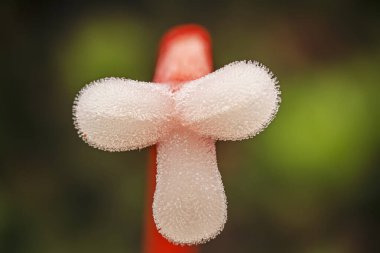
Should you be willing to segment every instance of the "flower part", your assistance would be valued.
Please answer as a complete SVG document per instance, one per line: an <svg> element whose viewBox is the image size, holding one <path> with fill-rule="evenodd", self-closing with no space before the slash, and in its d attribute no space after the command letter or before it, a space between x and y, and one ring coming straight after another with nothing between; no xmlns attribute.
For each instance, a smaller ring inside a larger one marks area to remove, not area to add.
<svg viewBox="0 0 380 253"><path fill-rule="evenodd" d="M93 82L84 87L79 93L75 100L73 109L74 119L74 123L81 137L90 145L99 149L107 151L124 151L143 148L154 144L168 131L170 127L168 123L172 116L174 102L168 87L161 85L119 78L105 78Z"/></svg>
<svg viewBox="0 0 380 253"><path fill-rule="evenodd" d="M158 231L171 242L179 244L196 244L205 242L213 238L221 232L227 219L227 203L220 174L217 168L215 145L215 140L239 140L252 137L264 129L274 117L278 109L280 98L276 79L268 69L256 62L242 61L230 64L201 78L185 83L177 90L171 90L170 85L149 83L117 78L109 78L96 81L83 88L75 100L73 111L75 125L81 137L92 146L106 151L122 151L143 148L157 143L157 181L153 204L153 215Z"/></svg>

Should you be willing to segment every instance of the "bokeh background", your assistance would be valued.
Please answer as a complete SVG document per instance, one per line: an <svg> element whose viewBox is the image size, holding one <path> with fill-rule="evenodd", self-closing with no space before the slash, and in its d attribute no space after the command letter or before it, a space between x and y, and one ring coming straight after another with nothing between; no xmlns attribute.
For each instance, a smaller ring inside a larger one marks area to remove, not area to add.
<svg viewBox="0 0 380 253"><path fill-rule="evenodd" d="M78 138L72 123L72 103L76 94L86 83L102 77L119 76L148 81L152 78L159 38L170 26L191 22L198 23L208 28L213 38L215 69L236 60L250 59L257 60L270 67L280 81L283 101L277 117L267 130L253 139L240 142L221 142L217 144L219 164L229 203L229 219L223 232L214 240L202 246L202 252L315 253L365 253L380 252L380 174L379 170L380 124L379 114L380 12L378 1L328 0L298 1L184 1L117 1L1 1L1 19L2 23L0 117L0 253L14 253L141 252L141 246L147 158L148 150L119 153L108 153L91 148Z"/></svg>

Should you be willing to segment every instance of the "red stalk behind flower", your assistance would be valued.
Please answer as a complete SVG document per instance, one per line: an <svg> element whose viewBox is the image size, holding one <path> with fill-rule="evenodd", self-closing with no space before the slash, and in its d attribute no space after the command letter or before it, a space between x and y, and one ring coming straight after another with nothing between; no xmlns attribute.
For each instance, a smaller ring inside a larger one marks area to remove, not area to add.
<svg viewBox="0 0 380 253"><path fill-rule="evenodd" d="M191 24L174 27L168 31L163 37L160 43L157 62L156 69L153 81L159 83L170 83L173 91L174 92L179 89L183 82L193 80L201 77L211 72L213 68L212 57L211 40L207 31L200 26ZM145 216L145 226L144 253L194 253L198 252L198 247L192 246L185 246L175 245L166 240L157 230L156 226L153 219L152 210L153 196L156 183L156 147L154 146L150 152L150 159L147 176L148 177L147 196Z"/></svg>

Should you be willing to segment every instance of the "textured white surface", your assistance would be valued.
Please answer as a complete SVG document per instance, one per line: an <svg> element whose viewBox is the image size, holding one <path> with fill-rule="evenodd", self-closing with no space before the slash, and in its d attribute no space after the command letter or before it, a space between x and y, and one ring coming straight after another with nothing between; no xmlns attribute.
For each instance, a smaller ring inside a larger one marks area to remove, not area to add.
<svg viewBox="0 0 380 253"><path fill-rule="evenodd" d="M103 150L112 151L123 151L146 147L155 144L161 136L167 133L170 127L169 121L172 115L174 105L172 95L167 87L163 85L156 85L149 83L139 82L127 79L115 78L108 78L99 80L89 84L81 90L75 101L73 110L75 125L81 137L90 145Z"/></svg>
<svg viewBox="0 0 380 253"><path fill-rule="evenodd" d="M157 149L157 182L153 205L153 214L155 222L160 233L172 242L182 244L195 244L204 242L210 240L220 233L223 228L227 218L227 207L226 198L220 174L217 167L215 147L214 140L203 138L185 129L179 128L172 132L169 138L159 143Z"/></svg>
<svg viewBox="0 0 380 253"><path fill-rule="evenodd" d="M279 102L280 102L278 89L276 85L277 81L268 69L261 65L255 62L247 62L243 61L230 64L206 76L186 84L175 94L177 102L176 106L183 124L187 126L202 135L208 136L217 140L238 140L248 138L254 136L266 127L273 118L277 111Z"/></svg>
<svg viewBox="0 0 380 253"><path fill-rule="evenodd" d="M81 137L92 146L109 151L122 151L141 148L158 143L157 164L157 182L153 205L153 216L159 232L170 241L179 244L194 244L206 242L221 232L227 219L227 204L221 177L217 167L215 148L215 140L237 140L252 137L264 129L270 122L277 112L280 100L276 79L266 68L256 62L235 62L199 79L186 83L176 92L170 91L169 86L117 78L109 78L96 81L83 88L75 100L73 111L75 125Z"/></svg>

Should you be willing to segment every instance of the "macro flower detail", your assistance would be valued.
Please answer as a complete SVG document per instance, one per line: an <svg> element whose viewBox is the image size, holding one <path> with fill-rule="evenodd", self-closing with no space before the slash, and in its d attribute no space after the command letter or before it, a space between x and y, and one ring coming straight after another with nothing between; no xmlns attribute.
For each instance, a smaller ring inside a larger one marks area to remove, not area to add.
<svg viewBox="0 0 380 253"><path fill-rule="evenodd" d="M222 230L227 219L227 202L220 174L217 167L215 140L240 140L252 137L264 129L274 117L279 107L280 95L276 79L269 70L257 62L242 61L232 63L216 71L198 79L184 83L180 88L173 90L169 84L142 82L119 78L106 78L95 81L84 87L77 96L73 106L74 122L80 136L91 146L108 151L125 151L142 148L157 144L157 180L153 203L153 215L158 231L171 242L179 244L196 244L205 242L217 236Z"/></svg>

